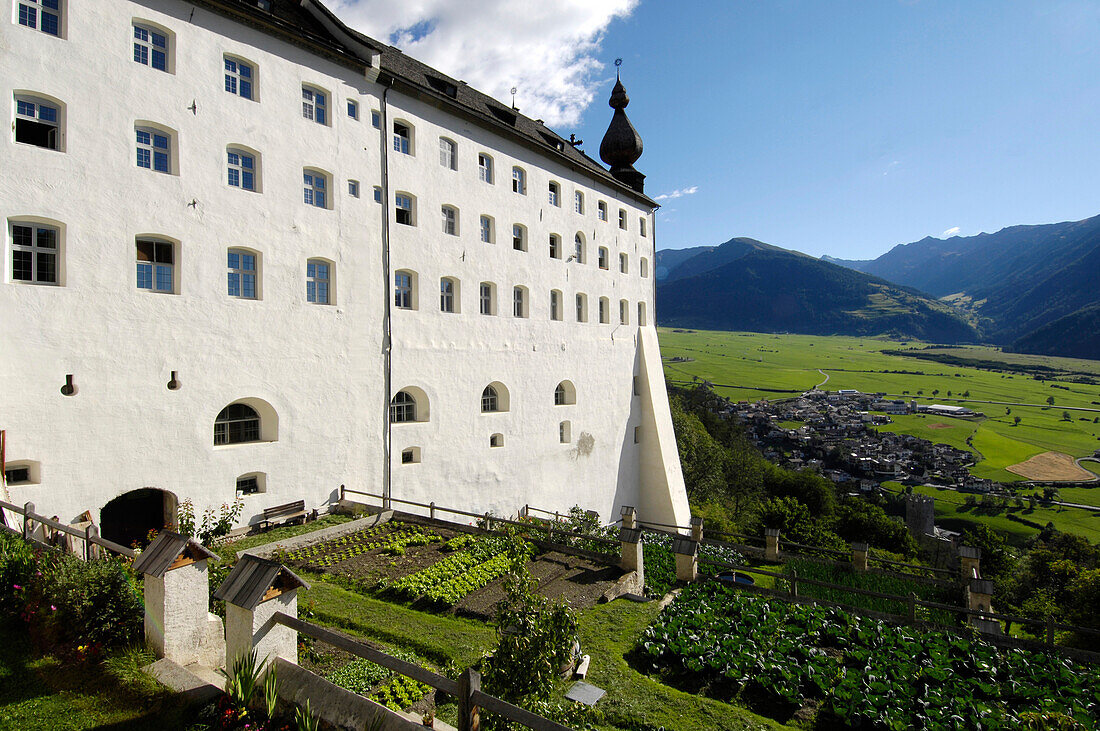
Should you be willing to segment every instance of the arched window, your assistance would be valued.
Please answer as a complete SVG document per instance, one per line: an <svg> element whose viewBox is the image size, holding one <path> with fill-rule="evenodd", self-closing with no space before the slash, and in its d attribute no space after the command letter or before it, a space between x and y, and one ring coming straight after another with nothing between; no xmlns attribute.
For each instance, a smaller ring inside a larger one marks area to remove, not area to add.
<svg viewBox="0 0 1100 731"><path fill-rule="evenodd" d="M587 295L583 293L576 293L576 322L584 323L588 321L587 299Z"/></svg>
<svg viewBox="0 0 1100 731"><path fill-rule="evenodd" d="M578 232L575 236L575 247L574 258L579 264L584 264L586 260L585 251L585 240L582 233Z"/></svg>
<svg viewBox="0 0 1100 731"><path fill-rule="evenodd" d="M408 193L400 192L395 192L395 222L402 225L415 226L415 197Z"/></svg>
<svg viewBox="0 0 1100 731"><path fill-rule="evenodd" d="M619 305L620 315L620 323L624 325L629 324L629 314L628 301L624 299L620 301Z"/></svg>
<svg viewBox="0 0 1100 731"><path fill-rule="evenodd" d="M319 88L306 85L302 85L302 117L321 125L328 125L328 116L327 112L329 96L328 92Z"/></svg>
<svg viewBox="0 0 1100 731"><path fill-rule="evenodd" d="M458 211L454 206L446 205L441 206L442 224L442 232L448 235L457 236L459 233L459 216Z"/></svg>
<svg viewBox="0 0 1100 731"><path fill-rule="evenodd" d="M599 247L598 252L598 265L600 269L607 270L609 267L608 257L609 255L607 247Z"/></svg>
<svg viewBox="0 0 1100 731"><path fill-rule="evenodd" d="M480 218L480 240L485 243L495 243L493 219L491 216L483 215Z"/></svg>
<svg viewBox="0 0 1100 731"><path fill-rule="evenodd" d="M393 423L400 423L413 422L417 421L417 403L415 398L411 394L404 390L397 393L391 401L390 410L390 421Z"/></svg>
<svg viewBox="0 0 1100 731"><path fill-rule="evenodd" d="M393 147L394 151L408 155L414 155L413 136L413 130L412 126L404 122L395 120L393 124Z"/></svg>
<svg viewBox="0 0 1100 731"><path fill-rule="evenodd" d="M646 316L646 306L645 302L638 301L638 320L637 324L643 327L647 325Z"/></svg>
<svg viewBox="0 0 1100 731"><path fill-rule="evenodd" d="M522 195L527 195L526 173L522 168L515 166L512 170L512 182L513 192Z"/></svg>
<svg viewBox="0 0 1100 731"><path fill-rule="evenodd" d="M556 259L562 259L562 254L561 237L556 234L549 234L549 249L550 257Z"/></svg>
<svg viewBox="0 0 1100 731"><path fill-rule="evenodd" d="M324 209L330 207L327 191L330 187L330 175L320 170L312 168L303 168L303 200L306 205Z"/></svg>
<svg viewBox="0 0 1100 731"><path fill-rule="evenodd" d="M59 151L63 149L63 135L65 106L55 100L20 94L15 94L16 112L14 127L16 142Z"/></svg>
<svg viewBox="0 0 1100 731"><path fill-rule="evenodd" d="M563 319L562 294L559 290L551 290L550 295L550 319L556 321L560 321Z"/></svg>
<svg viewBox="0 0 1100 731"><path fill-rule="evenodd" d="M481 397L481 409L482 413L508 412L509 408L509 396L508 389L501 382L493 382L486 386L483 391Z"/></svg>
<svg viewBox="0 0 1100 731"><path fill-rule="evenodd" d="M241 403L235 403L226 407L217 415L214 425L214 445L223 445L261 441L261 421L259 415L251 406Z"/></svg>
<svg viewBox="0 0 1100 731"><path fill-rule="evenodd" d="M439 137L440 151L440 165L447 169L453 170L457 170L457 147L455 142L447 138Z"/></svg>
<svg viewBox="0 0 1100 731"><path fill-rule="evenodd" d="M495 284L488 282L481 282L479 286L479 298L480 314L485 315L496 315L496 307Z"/></svg>
<svg viewBox="0 0 1100 731"><path fill-rule="evenodd" d="M600 297L598 301L598 308L599 322L602 324L609 324L609 301L607 297Z"/></svg>
<svg viewBox="0 0 1100 731"><path fill-rule="evenodd" d="M451 313L459 312L459 285L458 280L449 277L445 277L440 279L440 312Z"/></svg>
<svg viewBox="0 0 1100 731"><path fill-rule="evenodd" d="M571 405L576 403L576 391L574 386L570 381L566 380L559 383L556 387L554 393L554 406L567 405Z"/></svg>
<svg viewBox="0 0 1100 731"><path fill-rule="evenodd" d="M479 167L479 177L480 181L490 184L494 183L493 168L493 161L492 157L484 153L480 153L478 157Z"/></svg>
<svg viewBox="0 0 1100 731"><path fill-rule="evenodd" d="M497 447L504 447L504 439L503 434L495 433L490 436L490 447L494 448Z"/></svg>
<svg viewBox="0 0 1100 731"><path fill-rule="evenodd" d="M584 196L583 192L579 191L575 191L574 199L574 203L575 213L583 215L584 213Z"/></svg>
<svg viewBox="0 0 1100 731"><path fill-rule="evenodd" d="M644 278L649 276L648 263L648 258L642 257L640 261L640 275Z"/></svg>
<svg viewBox="0 0 1100 731"><path fill-rule="evenodd" d="M259 190L259 172L258 156L254 151L242 147L232 146L227 148L227 182L230 187L235 187L245 190L255 192Z"/></svg>
<svg viewBox="0 0 1100 731"><path fill-rule="evenodd" d="M330 261L322 259L307 259L307 266L306 289L307 302L318 304L331 304L332 300L331 295L332 285L333 266Z"/></svg>
<svg viewBox="0 0 1100 731"><path fill-rule="evenodd" d="M529 316L527 295L527 288L521 285L513 287L513 311L514 317L521 318L526 318Z"/></svg>
<svg viewBox="0 0 1100 731"><path fill-rule="evenodd" d="M224 55L223 59L224 71L224 87L226 92L250 100L255 100L256 66L250 61L236 57Z"/></svg>
<svg viewBox="0 0 1100 731"><path fill-rule="evenodd" d="M560 207L560 186L557 182L551 181L548 185L548 200L549 204L556 207Z"/></svg>
<svg viewBox="0 0 1100 731"><path fill-rule="evenodd" d="M527 240L526 227L518 223L513 225L513 249L519 251L527 251Z"/></svg>
<svg viewBox="0 0 1100 731"><path fill-rule="evenodd" d="M394 285L395 308L413 310L417 309L417 274L409 270L399 270L395 272Z"/></svg>

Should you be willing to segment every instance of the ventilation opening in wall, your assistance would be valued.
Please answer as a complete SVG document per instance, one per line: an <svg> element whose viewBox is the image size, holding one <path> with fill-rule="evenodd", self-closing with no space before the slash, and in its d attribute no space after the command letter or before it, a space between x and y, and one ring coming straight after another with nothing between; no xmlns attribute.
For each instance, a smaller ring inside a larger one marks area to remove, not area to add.
<svg viewBox="0 0 1100 731"><path fill-rule="evenodd" d="M266 474L258 472L242 475L236 479L236 492L237 496L257 494L266 492Z"/></svg>
<svg viewBox="0 0 1100 731"><path fill-rule="evenodd" d="M504 438L502 434L498 433L490 435L490 447L504 447Z"/></svg>
<svg viewBox="0 0 1100 731"><path fill-rule="evenodd" d="M38 484L40 481L40 466L38 462L26 461L10 461L5 464L4 471L4 477L7 485L12 486L27 484Z"/></svg>
<svg viewBox="0 0 1100 731"><path fill-rule="evenodd" d="M415 464L421 462L421 451L420 447L408 447L401 451L401 464Z"/></svg>
<svg viewBox="0 0 1100 731"><path fill-rule="evenodd" d="M559 423L559 441L563 444L567 444L571 442L571 422L567 420Z"/></svg>
<svg viewBox="0 0 1100 731"><path fill-rule="evenodd" d="M634 429L634 443L640 443L641 439L641 427L637 425Z"/></svg>

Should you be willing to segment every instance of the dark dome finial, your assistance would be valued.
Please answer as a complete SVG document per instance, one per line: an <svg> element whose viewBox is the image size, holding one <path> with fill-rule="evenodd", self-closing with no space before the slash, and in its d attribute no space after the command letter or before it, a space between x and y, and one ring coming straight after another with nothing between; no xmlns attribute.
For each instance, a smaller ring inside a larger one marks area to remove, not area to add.
<svg viewBox="0 0 1100 731"><path fill-rule="evenodd" d="M637 191L642 192L645 176L634 169L633 165L642 154L643 144L640 136L628 119L624 110L630 100L621 81L617 68L616 82L609 100L609 105L615 110L613 117L600 145L600 158L611 167L610 173L617 179L629 185ZM621 59L616 59L616 67L621 66Z"/></svg>

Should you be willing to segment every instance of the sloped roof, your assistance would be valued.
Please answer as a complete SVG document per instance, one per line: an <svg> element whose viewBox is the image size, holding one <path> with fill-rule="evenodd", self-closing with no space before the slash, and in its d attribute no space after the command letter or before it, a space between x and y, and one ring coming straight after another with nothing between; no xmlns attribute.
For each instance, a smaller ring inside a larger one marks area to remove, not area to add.
<svg viewBox="0 0 1100 731"><path fill-rule="evenodd" d="M226 579L215 591L213 597L231 604L250 610L254 609L262 600L265 593L277 583L281 583L283 589L309 588L309 584L278 562L246 554L236 564Z"/></svg>
<svg viewBox="0 0 1100 731"><path fill-rule="evenodd" d="M606 185L648 206L656 207L655 201L613 177L606 168L545 125L528 117L457 79L452 78L405 54L397 48L371 38L347 26L320 0L272 0L271 12L260 9L255 0L192 0L195 4L214 10L337 61L364 71L377 65L380 83L392 81L405 92L417 95L469 118L479 124L518 141L548 158L598 179ZM322 18L336 29L335 33L325 26Z"/></svg>
<svg viewBox="0 0 1100 731"><path fill-rule="evenodd" d="M197 561L212 559L217 563L218 557L193 538L169 531L162 531L136 559L132 567L135 573L146 574L161 579L176 559L185 553Z"/></svg>

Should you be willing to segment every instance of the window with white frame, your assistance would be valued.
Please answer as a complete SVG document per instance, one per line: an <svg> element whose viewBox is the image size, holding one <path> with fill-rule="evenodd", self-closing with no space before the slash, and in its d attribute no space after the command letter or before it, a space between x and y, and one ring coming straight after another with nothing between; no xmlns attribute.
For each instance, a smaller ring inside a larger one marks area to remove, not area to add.
<svg viewBox="0 0 1100 731"><path fill-rule="evenodd" d="M626 325L629 324L629 317L628 300L622 299L619 304L620 324Z"/></svg>
<svg viewBox="0 0 1100 731"><path fill-rule="evenodd" d="M244 150L235 148L227 148L227 180L229 186L236 187L249 191L256 191L256 161L254 155Z"/></svg>
<svg viewBox="0 0 1100 731"><path fill-rule="evenodd" d="M258 299L258 277L257 256L252 252L246 250L230 248L228 252L227 262L228 272L227 280L228 286L228 296L245 299Z"/></svg>
<svg viewBox="0 0 1100 731"><path fill-rule="evenodd" d="M605 297L600 297L598 303L598 310L599 322L602 324L609 324L609 300Z"/></svg>
<svg viewBox="0 0 1100 731"><path fill-rule="evenodd" d="M499 395L497 389L492 385L488 385L483 390L481 398L481 409L482 413L494 413L502 410Z"/></svg>
<svg viewBox="0 0 1100 731"><path fill-rule="evenodd" d="M54 36L60 36L61 30L61 0L18 0L17 7L18 23L31 29L35 29Z"/></svg>
<svg viewBox="0 0 1100 731"><path fill-rule="evenodd" d="M585 251L585 241L582 233L578 232L575 236L575 243L574 260L581 264L584 264L586 260Z"/></svg>
<svg viewBox="0 0 1100 731"><path fill-rule="evenodd" d="M527 299L527 291L525 287L521 286L515 286L513 290L513 316L519 318L524 318L528 317Z"/></svg>
<svg viewBox="0 0 1100 731"><path fill-rule="evenodd" d="M320 171L308 168L303 170L303 199L305 204L311 206L319 208L328 208L328 203L327 190L329 186L326 174Z"/></svg>
<svg viewBox="0 0 1100 731"><path fill-rule="evenodd" d="M228 56L223 56L224 68L224 85L225 91L249 100L254 99L254 65L248 62Z"/></svg>
<svg viewBox="0 0 1100 731"><path fill-rule="evenodd" d="M551 290L550 295L550 319L554 321L560 321L563 319L562 312L562 293L557 290Z"/></svg>
<svg viewBox="0 0 1100 731"><path fill-rule="evenodd" d="M330 304L331 265L328 261L320 259L308 259L307 264L306 289L307 302L317 304Z"/></svg>
<svg viewBox="0 0 1100 731"><path fill-rule="evenodd" d="M576 321L579 323L584 323L588 321L587 300L587 296L582 293L576 293Z"/></svg>
<svg viewBox="0 0 1100 731"><path fill-rule="evenodd" d="M393 150L400 153L409 155L413 154L412 147L412 128L408 125L404 123L395 121L393 124Z"/></svg>
<svg viewBox="0 0 1100 731"><path fill-rule="evenodd" d="M441 137L439 140L440 154L440 165L446 169L457 170L457 147L455 142L449 139Z"/></svg>
<svg viewBox="0 0 1100 731"><path fill-rule="evenodd" d="M360 197L360 186L359 181L355 180L348 180L348 194L353 197L357 198Z"/></svg>
<svg viewBox="0 0 1100 731"><path fill-rule="evenodd" d="M458 310L458 281L449 277L445 277L440 279L440 311L447 313L456 313Z"/></svg>
<svg viewBox="0 0 1100 731"><path fill-rule="evenodd" d="M584 196L583 192L579 191L575 191L574 198L574 203L575 213L583 215L584 213Z"/></svg>
<svg viewBox="0 0 1100 731"><path fill-rule="evenodd" d="M164 240L139 238L135 240L136 256L136 288L152 292L170 294L174 293L174 266L175 254L173 242Z"/></svg>
<svg viewBox="0 0 1100 731"><path fill-rule="evenodd" d="M645 216L639 216L639 231L641 237L647 237L647 222Z"/></svg>
<svg viewBox="0 0 1100 731"><path fill-rule="evenodd" d="M416 276L414 272L400 270L395 273L394 285L395 301L395 307L401 309L406 309L411 310L416 309Z"/></svg>
<svg viewBox="0 0 1100 731"><path fill-rule="evenodd" d="M493 161L492 157L484 153L479 153L478 157L479 173L479 181L490 184L494 183L493 172Z"/></svg>
<svg viewBox="0 0 1100 731"><path fill-rule="evenodd" d="M485 243L494 243L494 229L492 217L483 214L480 218L480 240Z"/></svg>
<svg viewBox="0 0 1100 731"><path fill-rule="evenodd" d="M607 221L607 206L606 202L601 200L602 201L598 201L597 207L597 211L598 219L602 221Z"/></svg>
<svg viewBox="0 0 1100 731"><path fill-rule="evenodd" d="M549 204L556 207L560 207L560 186L557 182L551 181L548 185L548 198Z"/></svg>
<svg viewBox="0 0 1100 731"><path fill-rule="evenodd" d="M306 119L322 125L327 125L327 120L328 96L326 92L312 87L302 86L302 116Z"/></svg>
<svg viewBox="0 0 1100 731"><path fill-rule="evenodd" d="M481 282L479 286L479 302L480 314L485 315L495 315L495 285L490 282Z"/></svg>
<svg viewBox="0 0 1100 731"><path fill-rule="evenodd" d="M134 22L133 27L133 58L135 62L162 71L169 71L169 37L164 31Z"/></svg>
<svg viewBox="0 0 1100 731"><path fill-rule="evenodd" d="M136 141L136 159L138 167L150 169L156 172L171 174L172 148L171 150L172 135L158 129L143 127L135 127Z"/></svg>
<svg viewBox="0 0 1100 731"><path fill-rule="evenodd" d="M242 443L257 442L261 440L261 420L259 414L251 406L241 403L236 403L225 407L217 416L214 423L214 445L224 445Z"/></svg>
<svg viewBox="0 0 1100 731"><path fill-rule="evenodd" d="M628 273L629 268L628 263L628 254L624 253L620 253L619 257L620 269L620 273Z"/></svg>
<svg viewBox="0 0 1100 731"><path fill-rule="evenodd" d="M515 166L512 170L512 182L513 192L522 195L527 195L526 173L522 168Z"/></svg>
<svg viewBox="0 0 1100 731"><path fill-rule="evenodd" d="M454 206L444 205L441 207L442 223L442 230L445 235L458 236L458 211Z"/></svg>
<svg viewBox="0 0 1100 731"><path fill-rule="evenodd" d="M625 209L619 208L619 228L623 230L627 230L627 214Z"/></svg>
<svg viewBox="0 0 1100 731"><path fill-rule="evenodd" d="M527 241L526 228L521 224L513 224L513 249L519 251L527 251Z"/></svg>
<svg viewBox="0 0 1100 731"><path fill-rule="evenodd" d="M562 249L560 236L556 234L549 234L549 252L550 258L558 259L562 259Z"/></svg>
<svg viewBox="0 0 1100 731"><path fill-rule="evenodd" d="M359 107L358 102L349 99L346 103L347 112L347 116L352 119L357 120L359 119Z"/></svg>
<svg viewBox="0 0 1100 731"><path fill-rule="evenodd" d="M598 268L605 270L609 269L609 253L607 247L599 247L598 252Z"/></svg>
<svg viewBox="0 0 1100 731"><path fill-rule="evenodd" d="M381 186L373 186L373 193L374 201L380 205L383 201L383 192Z"/></svg>
<svg viewBox="0 0 1100 731"><path fill-rule="evenodd" d="M57 227L31 222L11 222L12 277L13 281L37 284L59 285L60 245L60 233Z"/></svg>
<svg viewBox="0 0 1100 731"><path fill-rule="evenodd" d="M407 391L401 390L395 395L391 401L390 410L390 421L393 423L405 423L417 421L417 403L415 397Z"/></svg>
<svg viewBox="0 0 1100 731"><path fill-rule="evenodd" d="M408 194L399 192L395 194L395 219L397 224L411 226L415 225L415 215L414 200L412 196Z"/></svg>
<svg viewBox="0 0 1100 731"><path fill-rule="evenodd" d="M29 96L16 96L16 113L14 127L16 142L54 150L61 150L60 108L56 103L48 102Z"/></svg>

